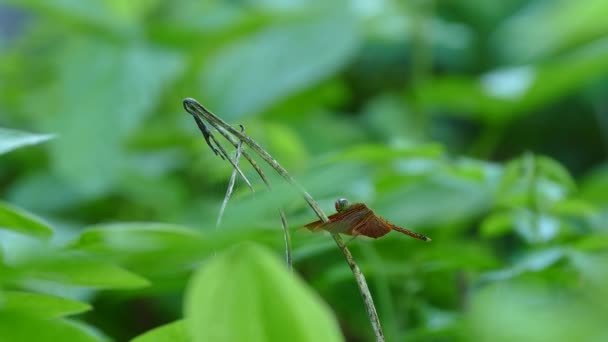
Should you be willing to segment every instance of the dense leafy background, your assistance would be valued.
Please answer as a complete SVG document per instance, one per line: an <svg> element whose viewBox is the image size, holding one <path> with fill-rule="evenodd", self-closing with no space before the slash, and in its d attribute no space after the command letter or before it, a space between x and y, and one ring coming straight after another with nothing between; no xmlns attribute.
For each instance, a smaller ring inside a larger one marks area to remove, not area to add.
<svg viewBox="0 0 608 342"><path fill-rule="evenodd" d="M255 197L239 182L220 229L213 228L231 168L211 153L181 106L181 99L192 96L229 122L240 123L288 169L330 213L337 196L365 202L389 220L433 237L428 245L393 233L378 241L359 239L349 245L369 281L389 341L608 341L604 317L608 316L608 98L608 4L605 0L411 1L141 1L19 0L0 5L0 128L0 288L0 340L125 340L149 331L139 341L205 339L225 327L266 330L267 338L298 340L338 339L330 307L347 341L372 340L371 330L352 275L329 236L293 230L295 268L305 281L289 276L265 249L240 243L254 240L282 258L284 252L276 208L285 207L292 229L315 218L304 202L277 178L271 196L257 180ZM196 305L198 299L227 305L217 325L205 321L215 313ZM210 289L221 292L208 299Z"/></svg>

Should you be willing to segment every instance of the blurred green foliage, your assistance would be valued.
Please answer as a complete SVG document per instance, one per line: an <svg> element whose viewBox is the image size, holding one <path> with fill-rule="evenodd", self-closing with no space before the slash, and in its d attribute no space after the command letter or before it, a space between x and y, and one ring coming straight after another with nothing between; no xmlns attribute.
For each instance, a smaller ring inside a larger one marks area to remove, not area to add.
<svg viewBox="0 0 608 342"><path fill-rule="evenodd" d="M290 171L330 213L336 197L363 202L394 223L433 237L428 245L393 233L377 241L357 239L349 245L369 282L388 341L608 341L603 317L608 317L608 162L608 3L602 0L414 1L217 1L19 0L0 4L0 340L125 340L141 334L139 341L182 341L207 328L268 326L268 336L314 340L314 335L337 336L324 304L299 280L289 275L260 247L240 247L242 241L251 241L284 255L277 208L285 208L293 234L295 269L331 308L347 341L366 341L374 338L351 272L329 236L294 229L316 219L300 197L277 177L271 177L274 192L270 195L258 179L254 196L239 181L220 228L214 226L231 169L208 149L180 100L192 96L228 122L240 125ZM220 303L227 303L220 323L206 322ZM252 168L243 168L250 179L257 179ZM197 306L203 296L212 307Z"/></svg>

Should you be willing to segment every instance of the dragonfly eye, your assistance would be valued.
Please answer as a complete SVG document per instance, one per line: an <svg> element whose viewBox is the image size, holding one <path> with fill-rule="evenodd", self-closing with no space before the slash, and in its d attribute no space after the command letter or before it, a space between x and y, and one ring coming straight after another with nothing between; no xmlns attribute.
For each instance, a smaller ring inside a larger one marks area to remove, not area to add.
<svg viewBox="0 0 608 342"><path fill-rule="evenodd" d="M339 212L344 210L349 206L348 201L347 199L341 198L337 200L336 199L335 205L336 211Z"/></svg>

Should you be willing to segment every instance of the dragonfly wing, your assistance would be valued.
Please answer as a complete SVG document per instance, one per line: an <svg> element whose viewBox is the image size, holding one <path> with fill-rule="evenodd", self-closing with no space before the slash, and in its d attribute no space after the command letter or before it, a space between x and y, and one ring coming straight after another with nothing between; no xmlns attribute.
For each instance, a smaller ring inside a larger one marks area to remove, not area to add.
<svg viewBox="0 0 608 342"><path fill-rule="evenodd" d="M370 213L362 223L354 230L352 235L361 235L373 238L378 238L383 236L390 232L391 228L388 223L381 218L377 216L370 210Z"/></svg>
<svg viewBox="0 0 608 342"><path fill-rule="evenodd" d="M370 213L374 214L365 204L357 203L344 210L329 216L329 222L315 221L304 226L312 231L326 230L332 233L339 233L353 235L353 230L360 225Z"/></svg>

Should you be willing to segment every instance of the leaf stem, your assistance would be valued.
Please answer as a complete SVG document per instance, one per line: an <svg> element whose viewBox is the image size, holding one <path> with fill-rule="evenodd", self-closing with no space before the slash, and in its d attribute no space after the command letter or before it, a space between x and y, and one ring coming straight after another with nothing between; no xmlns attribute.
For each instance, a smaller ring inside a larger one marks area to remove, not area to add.
<svg viewBox="0 0 608 342"><path fill-rule="evenodd" d="M237 173L237 169L233 168L229 182L223 202L220 208L216 224L216 227L219 227L221 224L225 209L232 194L236 180ZM242 142L239 142L236 148L233 165L238 166L242 151ZM244 128L241 124L241 131L244 131ZM251 191L254 192L253 187L250 187Z"/></svg>

